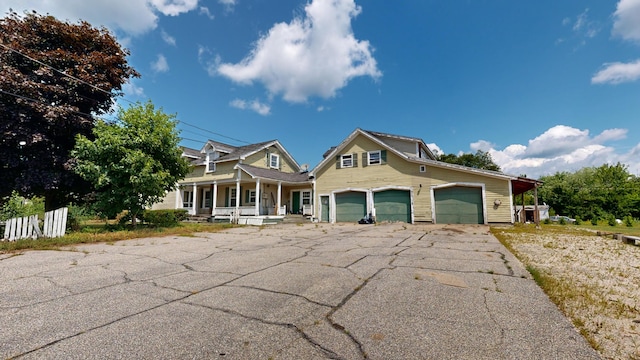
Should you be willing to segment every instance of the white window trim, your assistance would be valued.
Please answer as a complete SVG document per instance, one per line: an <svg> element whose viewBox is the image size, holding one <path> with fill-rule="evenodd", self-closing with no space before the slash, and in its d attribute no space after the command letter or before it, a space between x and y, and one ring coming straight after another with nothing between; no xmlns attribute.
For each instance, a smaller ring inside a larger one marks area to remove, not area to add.
<svg viewBox="0 0 640 360"><path fill-rule="evenodd" d="M425 173L426 171L426 165L420 165L419 170L421 173Z"/></svg>
<svg viewBox="0 0 640 360"><path fill-rule="evenodd" d="M269 154L269 166L270 168L279 169L280 167L280 156L277 154ZM274 163L274 159L275 161L275 166Z"/></svg>
<svg viewBox="0 0 640 360"><path fill-rule="evenodd" d="M206 172L208 173L217 171L216 170L216 163L214 162L218 157L215 152L209 151L206 155Z"/></svg>
<svg viewBox="0 0 640 360"><path fill-rule="evenodd" d="M341 160L340 167L343 168L353 168L354 158L353 154L344 154L342 155L341 156ZM347 158L350 162L349 166L345 164L345 160L347 160Z"/></svg>
<svg viewBox="0 0 640 360"><path fill-rule="evenodd" d="M183 190L183 208L191 208L193 207L194 193L192 190Z"/></svg>
<svg viewBox="0 0 640 360"><path fill-rule="evenodd" d="M207 204L207 195L208 193L210 197L209 199L212 203L212 194L211 189L203 189L202 192L202 200L201 209L210 208L211 206L211 204Z"/></svg>
<svg viewBox="0 0 640 360"><path fill-rule="evenodd" d="M382 163L382 154L381 150L374 150L376 151L371 151L367 152L367 161L368 165L381 165ZM378 154L378 158L376 163L372 163L371 160L371 155L376 153Z"/></svg>
<svg viewBox="0 0 640 360"><path fill-rule="evenodd" d="M311 197L312 191L310 190L302 190L301 193L300 198L301 196L301 205L310 205L312 204L311 199L312 201L312 195ZM308 197L306 198L305 199L305 194L308 194ZM308 203L305 204L305 200L308 200Z"/></svg>
<svg viewBox="0 0 640 360"><path fill-rule="evenodd" d="M249 190L249 196L248 203L251 204L255 204L256 200L256 190Z"/></svg>

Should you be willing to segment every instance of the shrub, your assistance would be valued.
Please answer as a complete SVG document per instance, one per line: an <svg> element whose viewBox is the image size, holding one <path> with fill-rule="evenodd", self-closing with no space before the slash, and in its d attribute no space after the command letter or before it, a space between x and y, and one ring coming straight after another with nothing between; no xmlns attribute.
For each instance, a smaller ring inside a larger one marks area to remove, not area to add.
<svg viewBox="0 0 640 360"><path fill-rule="evenodd" d="M44 199L41 197L32 197L30 200L21 196L14 190L11 195L2 199L0 209L0 220L6 220L17 217L21 217L33 215L37 215L41 220L44 216Z"/></svg>
<svg viewBox="0 0 640 360"><path fill-rule="evenodd" d="M607 218L608 225L613 227L617 225L616 219L614 215L613 214L609 214Z"/></svg>
<svg viewBox="0 0 640 360"><path fill-rule="evenodd" d="M600 220L596 217L592 217L591 220L591 224L595 226L599 225L598 224L598 220Z"/></svg>
<svg viewBox="0 0 640 360"><path fill-rule="evenodd" d="M575 225L581 225L583 222L580 216L576 216L575 219Z"/></svg>
<svg viewBox="0 0 640 360"><path fill-rule="evenodd" d="M632 217L628 215L629 216L625 216L624 221L625 225L628 227L633 227L633 219Z"/></svg>
<svg viewBox="0 0 640 360"><path fill-rule="evenodd" d="M567 223L568 222L564 219L566 218L560 217L559 222L560 225L566 225Z"/></svg>
<svg viewBox="0 0 640 360"><path fill-rule="evenodd" d="M160 227L169 227L177 225L181 221L187 219L187 211L183 209L172 209L170 210L148 210L144 211L143 216L145 221L153 224Z"/></svg>
<svg viewBox="0 0 640 360"><path fill-rule="evenodd" d="M545 218L543 221L544 224L551 224L551 220L549 218Z"/></svg>
<svg viewBox="0 0 640 360"><path fill-rule="evenodd" d="M67 229L74 231L79 231L83 223L88 219L92 217L90 213L86 207L75 205L68 205Z"/></svg>

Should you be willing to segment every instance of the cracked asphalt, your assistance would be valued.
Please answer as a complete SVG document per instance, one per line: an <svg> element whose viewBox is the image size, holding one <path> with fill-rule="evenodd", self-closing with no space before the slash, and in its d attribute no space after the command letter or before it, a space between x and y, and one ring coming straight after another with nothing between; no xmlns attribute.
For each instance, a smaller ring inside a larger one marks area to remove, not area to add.
<svg viewBox="0 0 640 360"><path fill-rule="evenodd" d="M66 251L35 251L0 255L0 358L131 359L571 359L599 359L598 355L540 290L518 260L489 233L487 226L286 224L270 227L245 227L187 237L165 237L130 240L112 244L82 245Z"/></svg>

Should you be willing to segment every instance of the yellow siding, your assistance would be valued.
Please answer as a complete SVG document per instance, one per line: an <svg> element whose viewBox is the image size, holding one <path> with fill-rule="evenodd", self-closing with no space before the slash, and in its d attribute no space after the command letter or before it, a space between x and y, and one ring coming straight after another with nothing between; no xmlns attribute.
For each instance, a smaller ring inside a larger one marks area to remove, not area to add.
<svg viewBox="0 0 640 360"><path fill-rule="evenodd" d="M280 159L280 171L289 173L296 172L297 170L296 166L288 160L288 157L283 154L276 146L272 146L266 150L262 150L250 156L242 162L246 164L262 168L269 168L269 164L267 162L267 158L266 156L267 152L279 155Z"/></svg>
<svg viewBox="0 0 640 360"><path fill-rule="evenodd" d="M362 153L368 151L381 150L379 145L363 136L358 136L346 147L340 154L358 153L358 167L337 169L335 157L316 173L316 199L318 195L329 194L333 191L350 188L366 190L388 186L409 187L413 190L413 208L415 221L432 221L431 204L431 186L457 182L480 183L485 184L488 222L510 222L511 218L509 206L509 180L497 179L465 172L427 166L426 173L419 172L420 164L407 161L387 150L387 164L381 165L374 165L363 167ZM502 205L494 209L493 203L497 199L501 199ZM318 214L320 204L316 201L316 210Z"/></svg>
<svg viewBox="0 0 640 360"><path fill-rule="evenodd" d="M158 203L154 204L151 208L153 210L158 210L175 209L176 207L176 192L175 190L167 193L160 203Z"/></svg>

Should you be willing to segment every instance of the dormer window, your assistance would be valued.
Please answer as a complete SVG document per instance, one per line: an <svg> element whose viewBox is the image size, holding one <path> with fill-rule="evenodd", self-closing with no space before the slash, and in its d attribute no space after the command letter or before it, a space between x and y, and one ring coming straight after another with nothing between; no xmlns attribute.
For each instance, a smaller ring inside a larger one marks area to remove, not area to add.
<svg viewBox="0 0 640 360"><path fill-rule="evenodd" d="M216 162L215 162L219 157L219 153L215 151L208 151L206 154L206 172L215 172L216 170Z"/></svg>
<svg viewBox="0 0 640 360"><path fill-rule="evenodd" d="M269 159L269 167L271 168L278 169L280 168L279 155L275 154L270 154Z"/></svg>

